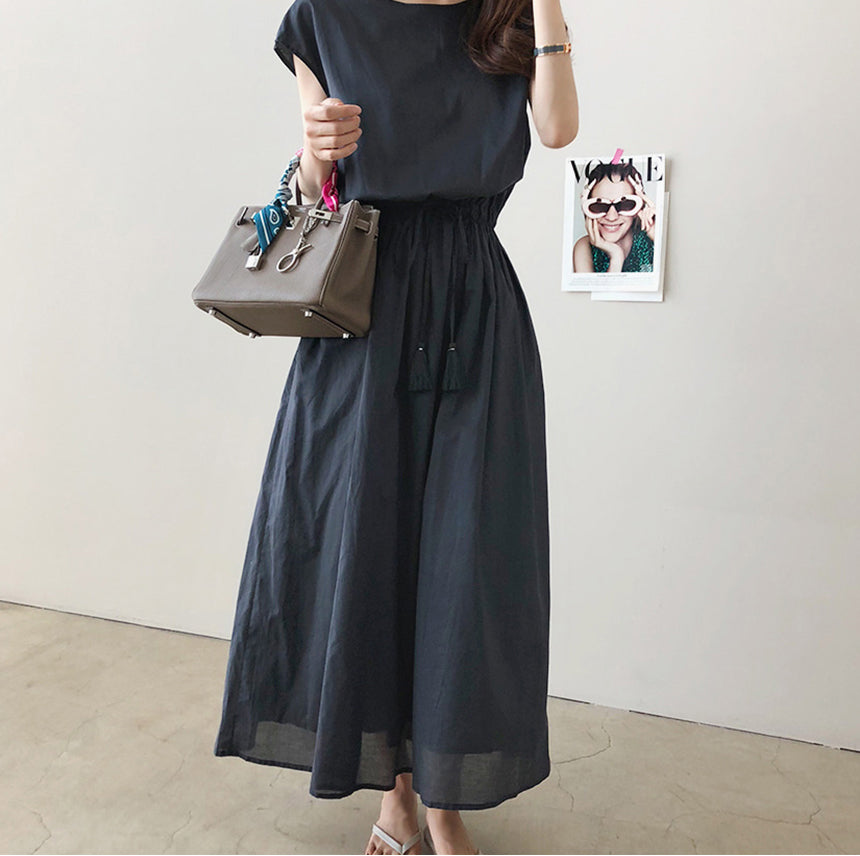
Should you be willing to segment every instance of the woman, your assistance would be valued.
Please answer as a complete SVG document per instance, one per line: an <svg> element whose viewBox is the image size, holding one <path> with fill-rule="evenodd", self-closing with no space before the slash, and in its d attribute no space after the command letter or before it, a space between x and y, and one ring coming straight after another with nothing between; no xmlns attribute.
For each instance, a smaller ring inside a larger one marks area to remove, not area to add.
<svg viewBox="0 0 860 856"><path fill-rule="evenodd" d="M396 0L295 0L280 25L274 49L297 78L304 120L304 149L297 178L303 199L317 200L335 165L339 203L355 198L380 208L371 331L365 338L301 338L283 390L255 511L238 598L215 754L310 771L310 794L339 799L363 787L386 791L365 853L422 852L416 798L427 807L426 847L441 853L475 853L458 811L496 806L550 775L546 706L549 610L549 558L543 381L537 342L521 284L492 226L523 170L530 143L527 101L544 144L563 147L578 133L578 108L571 63L562 53L531 56L534 45L563 44L567 33L558 0L465 0L449 3Z"/></svg>
<svg viewBox="0 0 860 856"><path fill-rule="evenodd" d="M653 272L654 243L656 226L656 208L645 192L641 174L631 163L598 164L589 174L581 194L581 204L587 233L575 243L573 251L573 269L575 273Z"/></svg>

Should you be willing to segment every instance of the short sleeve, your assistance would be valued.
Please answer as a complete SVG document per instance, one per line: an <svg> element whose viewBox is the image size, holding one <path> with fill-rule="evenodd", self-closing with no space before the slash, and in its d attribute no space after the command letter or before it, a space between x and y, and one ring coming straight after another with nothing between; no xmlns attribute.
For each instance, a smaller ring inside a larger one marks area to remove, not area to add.
<svg viewBox="0 0 860 856"><path fill-rule="evenodd" d="M328 95L328 84L323 66L318 37L318 23L315 16L320 14L314 7L312 0L295 0L284 15L275 39L274 51L294 75L296 73L292 54L297 55L313 72L323 89Z"/></svg>

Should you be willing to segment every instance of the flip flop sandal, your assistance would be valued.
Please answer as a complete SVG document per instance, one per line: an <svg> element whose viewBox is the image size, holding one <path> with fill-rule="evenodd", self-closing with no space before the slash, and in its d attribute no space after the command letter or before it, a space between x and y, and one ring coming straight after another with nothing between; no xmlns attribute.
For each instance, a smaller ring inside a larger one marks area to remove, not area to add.
<svg viewBox="0 0 860 856"><path fill-rule="evenodd" d="M405 854L422 836L420 829L402 844L385 831L375 823L372 826L373 832L390 846L399 854Z"/></svg>

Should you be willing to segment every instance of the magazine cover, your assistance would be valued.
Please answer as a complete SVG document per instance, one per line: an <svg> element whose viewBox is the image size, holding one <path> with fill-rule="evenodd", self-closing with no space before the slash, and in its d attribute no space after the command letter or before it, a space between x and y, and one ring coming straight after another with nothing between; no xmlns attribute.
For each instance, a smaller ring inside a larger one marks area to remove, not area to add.
<svg viewBox="0 0 860 856"><path fill-rule="evenodd" d="M665 187L665 171L666 159L664 154L647 154L622 158L577 158L565 162L565 198L562 291L592 291L592 298L662 300L662 280L665 249L667 201Z"/></svg>

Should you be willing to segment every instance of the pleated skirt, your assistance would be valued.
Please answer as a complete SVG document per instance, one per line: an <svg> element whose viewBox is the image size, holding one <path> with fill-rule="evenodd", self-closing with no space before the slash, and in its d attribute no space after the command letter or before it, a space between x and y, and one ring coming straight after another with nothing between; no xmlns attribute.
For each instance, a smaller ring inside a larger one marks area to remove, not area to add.
<svg viewBox="0 0 860 856"><path fill-rule="evenodd" d="M323 798L342 798L361 788L391 789L398 773L412 771L412 784L425 806L448 809L492 808L549 776L547 701L549 622L549 543L544 391L537 339L521 284L494 227L511 188L495 195L457 199L368 200L381 209L371 332L353 339L301 338L286 378L255 507L238 594L214 755L310 771L309 794Z"/></svg>

